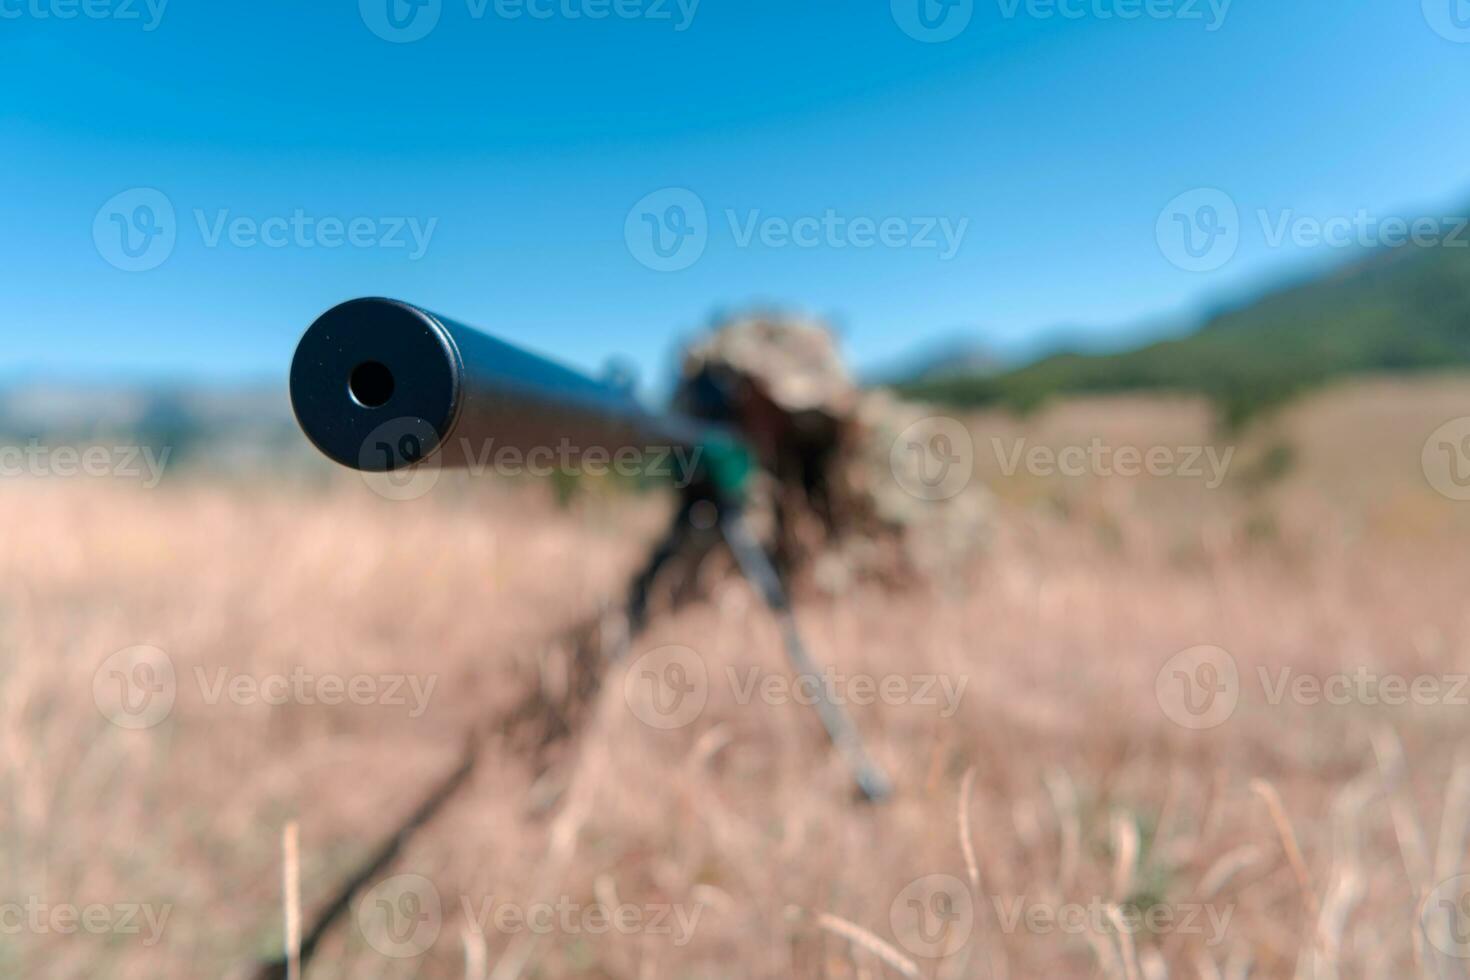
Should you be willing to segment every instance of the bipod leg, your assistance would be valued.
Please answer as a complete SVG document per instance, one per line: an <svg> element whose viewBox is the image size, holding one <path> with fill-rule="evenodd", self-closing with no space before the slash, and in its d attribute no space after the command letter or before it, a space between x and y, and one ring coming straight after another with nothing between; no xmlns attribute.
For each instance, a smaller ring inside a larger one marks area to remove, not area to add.
<svg viewBox="0 0 1470 980"><path fill-rule="evenodd" d="M872 802L882 801L891 793L891 785L885 773L867 754L856 726L841 706L827 698L821 685L817 667L804 646L786 590L776 569L745 523L740 507L728 505L721 509L720 528L745 577L764 600L781 626L787 656L799 678L810 677L816 694L814 705L830 740L844 758L863 798Z"/></svg>

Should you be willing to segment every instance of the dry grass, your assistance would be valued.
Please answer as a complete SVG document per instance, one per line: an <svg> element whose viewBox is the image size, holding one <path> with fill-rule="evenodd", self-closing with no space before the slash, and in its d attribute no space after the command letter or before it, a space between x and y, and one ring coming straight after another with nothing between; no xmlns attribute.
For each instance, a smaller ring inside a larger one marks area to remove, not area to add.
<svg viewBox="0 0 1470 980"><path fill-rule="evenodd" d="M1229 482L1212 492L1186 479L999 478L987 438L1024 432L1030 441L1189 444L1207 437L1198 406L1122 401L1067 405L1028 422L976 419L981 472L1000 497L994 542L967 575L894 595L865 590L798 609L814 655L846 675L937 675L966 683L955 714L914 702L852 709L899 792L883 807L859 807L809 708L741 701L726 669L786 676L777 630L741 583L722 585L711 601L657 622L633 652L676 643L695 649L709 670L708 705L690 725L662 732L638 721L616 669L572 763L534 784L522 758L491 752L464 793L409 846L392 871L429 878L443 903L437 938L424 955L394 960L372 947L354 921L333 932L306 972L308 978L891 976L1318 977L1460 976L1465 964L1428 943L1418 913L1437 882L1464 871L1470 774L1455 752L1470 726L1466 707L1269 703L1256 670L1446 676L1470 671L1463 579L1470 509L1435 496L1418 471L1423 437L1470 404L1470 383L1452 380L1411 386L1380 382L1326 392L1239 447ZM503 711L529 683L558 683L558 633L614 595L662 519L657 504L595 501L559 511L538 492L449 482L414 504L380 501L349 475L315 485L174 480L153 491L95 482L16 481L0 487L6 517L0 554L0 827L9 902L170 906L161 936L0 928L0 975L155 979L223 976L284 944L282 829L299 820L299 881L306 918L431 783L454 766L465 726ZM208 703L195 670L261 677L301 667L315 674L437 676L429 707ZM700 916L686 944L658 932L506 931L469 913L494 903L675 904ZM1170 722L1155 697L1155 676L1171 654L1204 643L1230 651L1243 681L1238 707L1224 725L1194 732ZM94 671L111 653L140 643L166 650L178 674L177 702L166 722L137 732L109 724L93 702ZM950 875L974 910L952 955L927 958L902 928L905 889L926 875ZM1122 934L1133 906L1229 912L1222 935L1168 930ZM1010 925L1016 901L1054 909L1071 902L1104 910L1083 932ZM1294 445L1298 463L1282 480L1247 489L1246 470L1278 439Z"/></svg>

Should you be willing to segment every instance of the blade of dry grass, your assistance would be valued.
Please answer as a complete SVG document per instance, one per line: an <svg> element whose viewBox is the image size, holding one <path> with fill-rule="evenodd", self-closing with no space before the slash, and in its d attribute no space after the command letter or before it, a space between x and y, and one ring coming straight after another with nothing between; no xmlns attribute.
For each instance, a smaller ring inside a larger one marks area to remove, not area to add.
<svg viewBox="0 0 1470 980"><path fill-rule="evenodd" d="M1432 872L1425 838L1404 787L1406 779L1402 743L1392 728L1382 727L1373 732L1372 743L1382 776L1403 863L1417 895L1421 895L1431 886Z"/></svg>
<svg viewBox="0 0 1470 980"><path fill-rule="evenodd" d="M1334 862L1329 885L1316 926L1319 955L1315 975L1332 978L1338 975L1338 962L1348 921L1363 895L1364 879L1360 856L1359 829L1363 810L1376 789L1375 785L1360 777L1339 793L1333 804Z"/></svg>
<svg viewBox="0 0 1470 980"><path fill-rule="evenodd" d="M1112 871L1112 894L1114 902L1122 902L1132 893L1141 843L1139 831L1136 821L1122 811L1113 813L1111 824L1114 864Z"/></svg>
<svg viewBox="0 0 1470 980"><path fill-rule="evenodd" d="M485 980L488 954L484 934L466 922L461 929L461 937L464 953L464 972L465 980Z"/></svg>
<svg viewBox="0 0 1470 980"><path fill-rule="evenodd" d="M1302 902L1307 912L1308 921L1316 922L1320 913L1318 900L1313 888L1310 874L1278 792L1270 782L1262 779L1256 779L1251 781L1251 788L1264 802L1277 831L1289 863L1297 879Z"/></svg>
<svg viewBox="0 0 1470 980"><path fill-rule="evenodd" d="M1048 772L1045 782L1058 822L1060 841L1056 887L1058 895L1066 895L1074 883L1080 861L1081 843L1081 831L1075 787L1069 776L1061 769Z"/></svg>
<svg viewBox="0 0 1470 980"><path fill-rule="evenodd" d="M874 956L910 980L918 980L922 975L917 964L880 937L855 923L829 913L813 911L809 913L818 928L844 939L866 952ZM798 915L804 910L793 909Z"/></svg>
<svg viewBox="0 0 1470 980"><path fill-rule="evenodd" d="M1464 865L1467 829L1470 825L1470 754L1462 750L1457 755L1446 789L1440 824L1433 874L1436 881L1442 881L1459 874Z"/></svg>
<svg viewBox="0 0 1470 980"><path fill-rule="evenodd" d="M957 819L959 839L971 888L978 900L980 889L979 868L973 844L969 807L976 770L972 765L965 773L960 784Z"/></svg>
<svg viewBox="0 0 1470 980"><path fill-rule="evenodd" d="M1141 980L1139 966L1133 936L1126 923L1118 906L1109 904L1107 908L1107 914L1115 928L1125 976L1129 980Z"/></svg>
<svg viewBox="0 0 1470 980"><path fill-rule="evenodd" d="M1201 899L1208 900L1217 895L1240 874L1260 864L1265 858L1265 853L1259 845L1247 844L1231 850L1216 860L1201 878L1197 891Z"/></svg>
<svg viewBox="0 0 1470 980"><path fill-rule="evenodd" d="M299 980L301 968L301 919L300 894L299 827L295 820L286 823L283 832L283 901L285 912L285 951L288 980Z"/></svg>

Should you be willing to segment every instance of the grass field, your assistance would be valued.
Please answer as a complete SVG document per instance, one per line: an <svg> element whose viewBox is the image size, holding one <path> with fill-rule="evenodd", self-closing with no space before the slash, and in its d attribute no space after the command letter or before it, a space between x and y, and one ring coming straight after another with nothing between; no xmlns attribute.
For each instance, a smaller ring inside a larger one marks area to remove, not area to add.
<svg viewBox="0 0 1470 980"><path fill-rule="evenodd" d="M1229 444L1215 443L1205 404L1133 397L1062 402L1020 423L998 413L971 417L977 479L994 499L994 531L970 567L890 593L866 586L799 605L809 644L853 714L898 790L883 806L854 805L847 776L789 678L774 625L741 582L654 624L610 677L570 760L536 779L522 757L493 747L462 794L418 836L315 956L308 978L604 977L1463 977L1470 811L1470 625L1463 590L1470 506L1434 492L1420 464L1425 439L1443 422L1470 413L1470 379L1358 382L1323 390ZM299 885L307 917L458 759L466 727L505 712L530 686L566 684L565 629L615 597L664 518L659 499L586 499L558 508L542 488L445 480L417 502L383 501L349 473L239 483L180 471L150 491L128 481L17 479L1 483L0 614L0 833L7 875L0 910L0 975L23 977L195 978L238 975L284 942L282 830L299 822ZM1141 449L1232 451L1218 487L1191 475L1066 475L1008 460L1094 441ZM669 701L656 685L673 679L697 702Z"/></svg>

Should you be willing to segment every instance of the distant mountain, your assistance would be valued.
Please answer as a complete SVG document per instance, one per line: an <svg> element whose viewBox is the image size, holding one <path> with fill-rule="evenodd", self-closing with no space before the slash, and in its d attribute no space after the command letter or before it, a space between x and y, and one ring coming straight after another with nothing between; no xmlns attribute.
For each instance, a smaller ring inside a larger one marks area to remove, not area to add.
<svg viewBox="0 0 1470 980"><path fill-rule="evenodd" d="M928 343L906 354L888 361L877 370L867 372L863 379L865 383L875 385L895 385L937 381L957 377L985 375L1003 370L1009 364L989 346L969 335L958 335Z"/></svg>
<svg viewBox="0 0 1470 980"><path fill-rule="evenodd" d="M1000 404L1027 411L1053 395L1131 390L1172 390L1205 394L1217 403L1224 423L1236 426L1304 389L1350 373L1401 372L1470 365L1470 251L1461 243L1378 250L1309 280L1282 287L1254 301L1215 314L1193 334L1113 354L1062 353L1005 373L919 380L897 386L908 395L942 403L970 406Z"/></svg>

